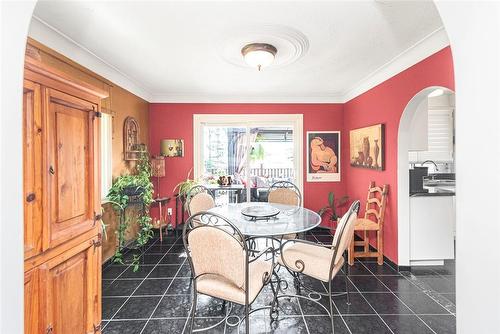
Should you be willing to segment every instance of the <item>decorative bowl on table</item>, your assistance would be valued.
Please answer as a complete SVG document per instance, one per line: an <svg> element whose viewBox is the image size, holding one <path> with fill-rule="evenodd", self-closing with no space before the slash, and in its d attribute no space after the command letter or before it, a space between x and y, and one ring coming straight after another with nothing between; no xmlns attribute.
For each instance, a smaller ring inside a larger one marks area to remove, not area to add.
<svg viewBox="0 0 500 334"><path fill-rule="evenodd" d="M280 210L274 207L270 206L254 205L256 206L250 206L246 207L241 210L241 214L252 219L252 220L267 219L277 216L280 212Z"/></svg>

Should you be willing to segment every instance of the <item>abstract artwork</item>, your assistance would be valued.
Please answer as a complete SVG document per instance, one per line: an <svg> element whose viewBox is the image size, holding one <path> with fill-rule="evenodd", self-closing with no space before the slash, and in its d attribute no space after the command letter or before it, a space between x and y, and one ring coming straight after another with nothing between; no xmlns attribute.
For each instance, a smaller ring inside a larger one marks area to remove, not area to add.
<svg viewBox="0 0 500 334"><path fill-rule="evenodd" d="M307 148L308 152L307 157L307 182L335 182L340 181L340 131L307 131Z"/></svg>
<svg viewBox="0 0 500 334"><path fill-rule="evenodd" d="M350 166L379 170L384 170L385 157L384 138L385 127L383 123L371 126L353 130L350 131Z"/></svg>

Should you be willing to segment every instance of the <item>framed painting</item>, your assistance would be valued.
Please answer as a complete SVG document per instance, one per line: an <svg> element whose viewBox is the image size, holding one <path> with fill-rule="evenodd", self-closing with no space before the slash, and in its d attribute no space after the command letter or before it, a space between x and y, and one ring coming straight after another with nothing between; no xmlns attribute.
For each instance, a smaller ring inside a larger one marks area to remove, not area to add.
<svg viewBox="0 0 500 334"><path fill-rule="evenodd" d="M340 159L340 131L308 131L307 134L307 182L336 182L340 181L340 168L341 164Z"/></svg>
<svg viewBox="0 0 500 334"><path fill-rule="evenodd" d="M182 139L165 139L161 140L161 155L167 157L183 157L184 155L184 140Z"/></svg>
<svg viewBox="0 0 500 334"><path fill-rule="evenodd" d="M377 170L384 170L385 166L385 128L384 124L378 124L372 126L356 129L350 131L350 165L354 167L365 168Z"/></svg>

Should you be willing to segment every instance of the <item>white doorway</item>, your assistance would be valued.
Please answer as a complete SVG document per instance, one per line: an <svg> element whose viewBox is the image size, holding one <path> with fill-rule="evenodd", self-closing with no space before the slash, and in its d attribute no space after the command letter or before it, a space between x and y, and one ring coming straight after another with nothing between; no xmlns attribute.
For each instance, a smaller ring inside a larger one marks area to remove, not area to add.
<svg viewBox="0 0 500 334"><path fill-rule="evenodd" d="M454 92L445 87L431 86L422 90L413 97L409 102L403 112L400 121L398 135L398 262L399 266L411 266L411 245L410 206L410 186L409 167L412 159L409 156L410 147L416 143L412 135L412 124L419 109L422 108L423 103L428 100L430 94L440 90L447 94L454 94ZM425 151L420 153L421 157L425 157L430 158L425 160L440 159L438 153Z"/></svg>

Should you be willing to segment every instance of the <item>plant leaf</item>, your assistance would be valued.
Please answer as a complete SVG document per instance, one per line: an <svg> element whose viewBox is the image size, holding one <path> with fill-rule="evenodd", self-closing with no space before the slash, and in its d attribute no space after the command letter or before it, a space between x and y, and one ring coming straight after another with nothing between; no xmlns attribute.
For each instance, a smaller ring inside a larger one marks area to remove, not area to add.
<svg viewBox="0 0 500 334"><path fill-rule="evenodd" d="M328 197L328 202L330 207L333 207L334 205L334 194L333 192L329 192Z"/></svg>

